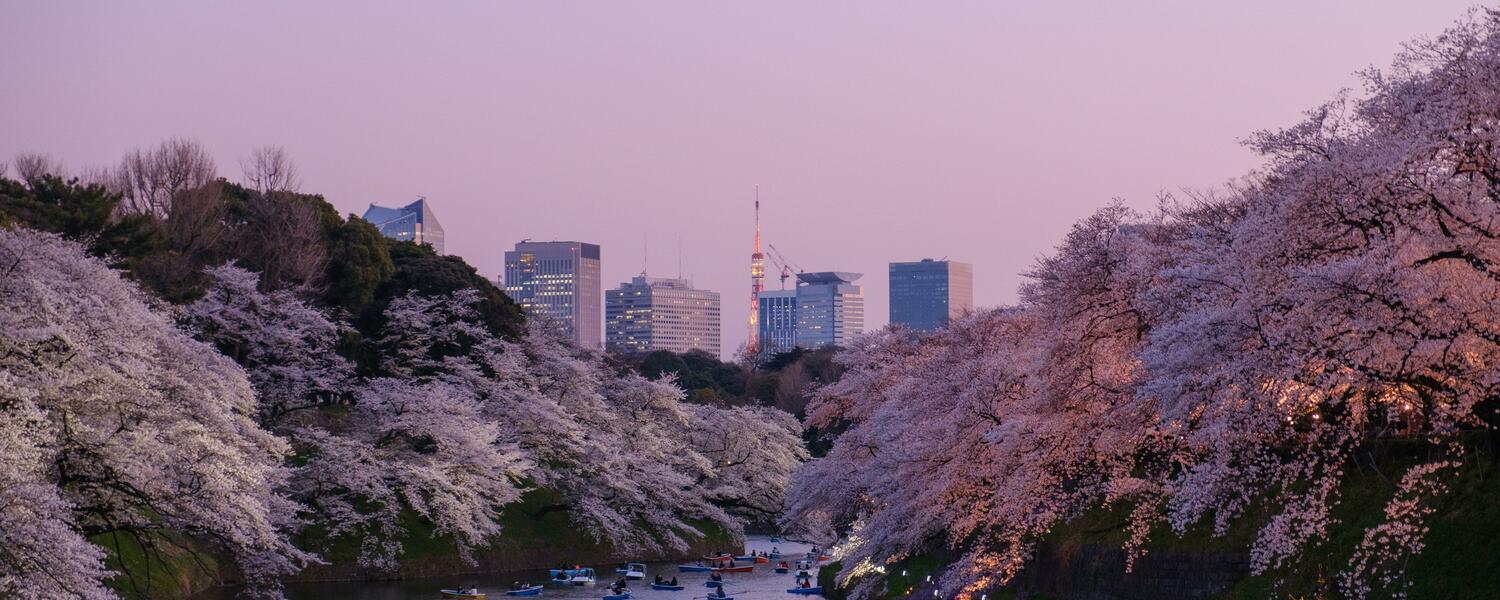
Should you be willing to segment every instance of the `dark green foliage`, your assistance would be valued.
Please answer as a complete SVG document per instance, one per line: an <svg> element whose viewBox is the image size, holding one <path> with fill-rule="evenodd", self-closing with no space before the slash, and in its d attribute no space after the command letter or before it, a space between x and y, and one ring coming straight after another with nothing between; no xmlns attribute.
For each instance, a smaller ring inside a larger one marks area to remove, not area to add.
<svg viewBox="0 0 1500 600"><path fill-rule="evenodd" d="M766 372L781 372L795 365L800 365L809 372L810 376L816 381L825 382L835 381L843 374L843 367L834 362L833 358L837 351L837 348L827 347L811 350L800 347L775 355L759 369Z"/></svg>
<svg viewBox="0 0 1500 600"><path fill-rule="evenodd" d="M687 392L691 401L702 403L721 404L744 404L746 384L749 378L749 371L736 364L723 362L706 352L695 350L680 355L669 351L655 351L647 354L641 361L638 372L650 378L658 378L669 374L675 376L678 385Z"/></svg>
<svg viewBox="0 0 1500 600"><path fill-rule="evenodd" d="M351 214L348 219L330 230L324 299L329 305L343 308L351 314L359 314L374 301L376 289L394 275L395 267L387 250L388 242L372 224Z"/></svg>
<svg viewBox="0 0 1500 600"><path fill-rule="evenodd" d="M640 356L617 356L616 360L627 365L634 364L634 370L647 377L657 378L671 374L687 395L689 401L697 403L741 406L754 405L777 407L799 416L805 408L810 385L831 383L842 375L843 368L831 360L837 349L827 348L812 350L799 348L774 356L754 371L735 363L726 363L705 352L695 351L679 354L668 351L656 351Z"/></svg>
<svg viewBox="0 0 1500 600"><path fill-rule="evenodd" d="M362 329L368 334L378 331L382 322L381 314L392 300L412 292L427 296L445 296L464 289L474 289L480 293L479 319L493 334L510 339L517 339L524 333L525 321L521 308L500 290L459 257L437 255L428 245L419 246L411 242L388 242L389 254L395 268L394 274L377 288L374 301L367 310Z"/></svg>
<svg viewBox="0 0 1500 600"><path fill-rule="evenodd" d="M118 195L109 193L102 185L81 183L76 179L65 180L53 175L41 176L30 188L17 181L0 178L0 214L5 222L38 230L53 232L87 244L92 254L123 260L147 255L159 251L163 245L161 234L154 221L147 217L132 215L116 219L112 218L120 199Z"/></svg>
<svg viewBox="0 0 1500 600"><path fill-rule="evenodd" d="M746 395L746 388L751 376L749 370L739 364L722 362L716 357L704 351L696 350L681 354L663 350L649 352L643 356L627 358L622 360L638 360L635 370L645 376L654 379L669 375L675 377L677 384L686 392L688 401L695 403L721 405L737 405L756 404L755 398Z"/></svg>

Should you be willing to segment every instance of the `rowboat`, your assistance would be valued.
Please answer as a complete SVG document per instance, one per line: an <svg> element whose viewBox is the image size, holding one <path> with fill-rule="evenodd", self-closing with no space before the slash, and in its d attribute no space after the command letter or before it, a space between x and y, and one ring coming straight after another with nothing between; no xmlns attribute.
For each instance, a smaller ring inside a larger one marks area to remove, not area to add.
<svg viewBox="0 0 1500 600"><path fill-rule="evenodd" d="M772 536L769 538L769 542L774 543L781 543L782 539L778 536Z"/></svg>
<svg viewBox="0 0 1500 600"><path fill-rule="evenodd" d="M747 562L756 560L757 557L752 555L743 555L741 556L734 556L733 559L740 561L745 561Z"/></svg>
<svg viewBox="0 0 1500 600"><path fill-rule="evenodd" d="M778 566L774 568L774 572L780 574L785 574L789 572L789 568L784 566Z"/></svg>
<svg viewBox="0 0 1500 600"><path fill-rule="evenodd" d="M474 588L468 588L466 589L441 589L440 591L442 598L447 599L476 600L484 600L488 596Z"/></svg>
<svg viewBox="0 0 1500 600"><path fill-rule="evenodd" d="M630 592L626 591L618 594L607 594L602 596L602 600L628 600L631 596Z"/></svg>
<svg viewBox="0 0 1500 600"><path fill-rule="evenodd" d="M753 565L748 565L744 566L722 567L716 567L712 569L712 572L721 573L748 573L753 572L754 568Z"/></svg>
<svg viewBox="0 0 1500 600"><path fill-rule="evenodd" d="M704 586L710 588L715 588L722 587L723 583L722 581L716 581L710 580L704 582Z"/></svg>
<svg viewBox="0 0 1500 600"><path fill-rule="evenodd" d="M809 595L822 593L822 586L813 586L815 587L797 588L786 589L787 593Z"/></svg>
<svg viewBox="0 0 1500 600"><path fill-rule="evenodd" d="M754 562L758 564L767 564L770 562L770 558L763 556L754 556Z"/></svg>
<svg viewBox="0 0 1500 600"><path fill-rule="evenodd" d="M679 572L709 572L713 568L705 565L678 565Z"/></svg>
<svg viewBox="0 0 1500 600"><path fill-rule="evenodd" d="M631 580L639 580L644 579L646 572L646 566L642 563L628 563L623 567L617 568L615 572L625 575L626 579Z"/></svg>
<svg viewBox="0 0 1500 600"><path fill-rule="evenodd" d="M652 584L651 589L655 590L670 591L681 591L685 589L685 587L681 585L659 584Z"/></svg>
<svg viewBox="0 0 1500 600"><path fill-rule="evenodd" d="M549 571L550 581L557 584L582 585L593 585L595 582L595 573L593 568L575 568L573 569L553 569Z"/></svg>
<svg viewBox="0 0 1500 600"><path fill-rule="evenodd" d="M543 585L533 585L515 590L505 591L506 596L539 596L543 588Z"/></svg>

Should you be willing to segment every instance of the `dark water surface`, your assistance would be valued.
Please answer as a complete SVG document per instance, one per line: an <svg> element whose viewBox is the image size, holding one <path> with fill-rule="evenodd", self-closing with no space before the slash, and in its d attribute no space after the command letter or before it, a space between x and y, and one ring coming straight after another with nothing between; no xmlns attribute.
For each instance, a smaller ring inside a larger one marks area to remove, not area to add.
<svg viewBox="0 0 1500 600"><path fill-rule="evenodd" d="M435 600L441 598L438 589L473 585L489 595L489 600L523 600L527 597L512 598L503 594L514 581L545 582L548 576L546 570L529 570L518 572L500 572L439 578L373 582L339 582L288 584L286 592L290 600L348 599L353 600ZM674 562L649 563L645 580L628 582L632 600L704 600L710 588L703 587L709 573L679 573ZM789 595L786 590L794 586L794 569L788 574L775 574L772 564L757 564L754 573L725 573L726 593L736 600L796 600L804 598L821 600L822 596ZM619 576L614 570L621 564L587 564L596 570L598 582L595 586L547 586L537 600L600 600L606 592L605 588ZM809 545L785 541L773 545L766 536L753 536L748 539L745 551L765 552L778 547L787 562L793 563L809 549ZM681 591L658 591L649 589L651 582L658 573L668 580L675 576L685 589ZM223 590L222 598L233 598L235 590Z"/></svg>

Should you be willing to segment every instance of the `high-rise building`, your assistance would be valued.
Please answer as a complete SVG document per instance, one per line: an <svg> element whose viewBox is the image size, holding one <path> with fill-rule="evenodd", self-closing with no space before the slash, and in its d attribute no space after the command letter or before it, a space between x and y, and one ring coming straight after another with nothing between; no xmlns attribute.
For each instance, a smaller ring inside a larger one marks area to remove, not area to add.
<svg viewBox="0 0 1500 600"><path fill-rule="evenodd" d="M796 345L807 348L816 348L829 345L848 346L864 328L864 301L861 287L852 283L863 274L842 272L797 273L796 306L797 318Z"/></svg>
<svg viewBox="0 0 1500 600"><path fill-rule="evenodd" d="M602 342L602 321L601 254L599 245L572 241L537 242L523 241L516 244L514 250L505 252L504 291L523 308L530 317L550 324L585 348L600 349Z"/></svg>
<svg viewBox="0 0 1500 600"><path fill-rule="evenodd" d="M766 290L758 293L759 327L760 356L767 357L796 348L797 314L797 290Z"/></svg>
<svg viewBox="0 0 1500 600"><path fill-rule="evenodd" d="M973 308L972 266L966 263L943 260L923 259L917 262L894 262L889 264L889 319L891 324L899 324L918 331L932 331L945 328L951 320Z"/></svg>
<svg viewBox="0 0 1500 600"><path fill-rule="evenodd" d="M644 353L659 350L678 352L701 350L719 357L720 349L721 305L719 292L695 289L686 279L651 278L641 275L605 293L605 324L606 346L615 352Z"/></svg>
<svg viewBox="0 0 1500 600"><path fill-rule="evenodd" d="M375 226L385 236L402 241L411 241L421 244L429 244L439 255L444 253L444 232L425 197L419 197L415 202L398 208L388 208L371 203L362 218Z"/></svg>

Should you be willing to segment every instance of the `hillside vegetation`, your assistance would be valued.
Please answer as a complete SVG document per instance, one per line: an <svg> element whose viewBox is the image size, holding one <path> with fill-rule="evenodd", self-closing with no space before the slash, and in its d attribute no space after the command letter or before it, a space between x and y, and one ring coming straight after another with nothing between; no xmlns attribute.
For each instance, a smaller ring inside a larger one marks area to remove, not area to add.
<svg viewBox="0 0 1500 600"><path fill-rule="evenodd" d="M217 579L249 582L248 590L277 596L281 580L300 575L374 577L520 565L531 558L501 550L544 547L634 555L680 555L737 535L747 518L765 520L779 512L790 472L807 456L795 418L774 408L687 403L673 379L637 375L525 319L514 303L460 258L387 238L358 217L341 218L325 200L253 169L242 184L216 177L212 160L195 142L175 139L127 156L118 167L88 180L62 177L62 167L45 158L21 156L22 178L0 182L0 449L9 462L0 472L0 595L95 598L172 596Z"/></svg>

